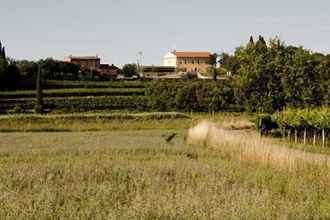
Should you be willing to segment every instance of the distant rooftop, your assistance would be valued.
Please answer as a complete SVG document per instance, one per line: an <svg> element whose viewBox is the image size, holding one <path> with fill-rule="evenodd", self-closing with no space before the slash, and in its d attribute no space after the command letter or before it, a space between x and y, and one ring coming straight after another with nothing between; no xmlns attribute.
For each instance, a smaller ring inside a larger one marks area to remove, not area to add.
<svg viewBox="0 0 330 220"><path fill-rule="evenodd" d="M68 55L68 59L72 59L87 60L99 60L101 59L97 56L74 56L70 55L69 57Z"/></svg>
<svg viewBox="0 0 330 220"><path fill-rule="evenodd" d="M183 52L175 52L176 56L179 58L209 58L211 57L211 53L209 52L187 52L181 51Z"/></svg>

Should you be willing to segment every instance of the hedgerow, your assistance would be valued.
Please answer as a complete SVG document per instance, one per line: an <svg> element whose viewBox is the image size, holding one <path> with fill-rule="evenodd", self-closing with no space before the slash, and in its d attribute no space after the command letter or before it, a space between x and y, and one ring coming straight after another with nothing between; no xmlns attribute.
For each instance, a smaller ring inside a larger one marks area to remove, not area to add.
<svg viewBox="0 0 330 220"><path fill-rule="evenodd" d="M197 112L212 112L230 109L235 104L233 87L226 81L178 81L154 81L148 88L146 92L149 98L151 108L158 111L181 111L188 112L192 111Z"/></svg>

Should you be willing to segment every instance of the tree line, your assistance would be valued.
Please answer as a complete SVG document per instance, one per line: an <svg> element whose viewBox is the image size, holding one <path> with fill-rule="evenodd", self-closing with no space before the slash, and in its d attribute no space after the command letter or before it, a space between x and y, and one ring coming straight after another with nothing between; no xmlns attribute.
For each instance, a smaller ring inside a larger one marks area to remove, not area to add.
<svg viewBox="0 0 330 220"><path fill-rule="evenodd" d="M263 37L259 36L256 40L252 37L245 45L236 48L233 54L224 53L220 54L220 69L213 73L231 73L232 77L224 81L213 83L200 82L196 83L182 81L178 84L172 81L168 83L162 81L154 83L149 93L152 98L153 107L158 109L157 105L168 106L169 109L187 111L218 111L229 105L235 105L252 112L266 112L270 113L290 107L299 108L322 106L329 106L330 98L330 55L313 52L302 47L287 45L278 38L270 39L267 43ZM0 42L0 89L14 89L20 86L17 82L35 81L39 68L43 79L52 80L92 80L91 72L83 72L80 67L74 64L54 60L50 58L37 61L15 61L7 58L5 49ZM123 66L122 73L128 76L137 74L137 68L133 63ZM216 68L216 56L214 55L213 67ZM159 103L169 102L164 104Z"/></svg>
<svg viewBox="0 0 330 220"><path fill-rule="evenodd" d="M330 55L312 52L301 47L286 45L278 38L272 39L267 43L261 35L256 42L252 36L246 45L238 47L232 55L223 52L220 56L220 61L221 68L233 75L233 86L237 103L245 107L247 110L255 112L267 112L271 113L289 107L297 107L301 108L318 106L323 105L329 105L330 99Z"/></svg>

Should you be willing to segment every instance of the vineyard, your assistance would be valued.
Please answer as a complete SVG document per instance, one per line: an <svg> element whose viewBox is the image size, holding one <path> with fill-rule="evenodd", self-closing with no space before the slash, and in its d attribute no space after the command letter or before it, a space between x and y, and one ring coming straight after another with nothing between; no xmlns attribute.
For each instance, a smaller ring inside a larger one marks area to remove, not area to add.
<svg viewBox="0 0 330 220"><path fill-rule="evenodd" d="M139 111L143 111L148 108L147 97L145 96L145 92L148 82L136 81L106 82L95 82L55 81L45 81L43 84L44 107L46 111L80 111L103 110L116 110ZM22 89L15 91L4 91L0 92L0 113L15 113L32 112L36 102L35 95L35 90L33 90L33 85L28 84L22 85Z"/></svg>
<svg viewBox="0 0 330 220"><path fill-rule="evenodd" d="M287 138L290 141L294 141L294 143L299 143L317 145L326 146L330 147L330 108L315 108L313 109L288 109L284 111L276 113L272 115L259 115L258 126L262 133L268 132L272 130L279 130L282 136Z"/></svg>

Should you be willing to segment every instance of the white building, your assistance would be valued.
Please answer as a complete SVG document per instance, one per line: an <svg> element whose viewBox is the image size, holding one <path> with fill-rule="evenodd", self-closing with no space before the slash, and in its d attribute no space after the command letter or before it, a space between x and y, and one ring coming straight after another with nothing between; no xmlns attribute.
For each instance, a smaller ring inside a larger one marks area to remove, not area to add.
<svg viewBox="0 0 330 220"><path fill-rule="evenodd" d="M177 72L184 72L197 73L195 72L203 73L207 73L212 67L212 55L210 52L200 51L173 51L166 54L163 59L163 66L168 67L175 67Z"/></svg>
<svg viewBox="0 0 330 220"><path fill-rule="evenodd" d="M171 51L173 52L169 52L164 56L163 61L163 66L170 67L176 67L177 65L177 60L176 51Z"/></svg>

